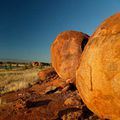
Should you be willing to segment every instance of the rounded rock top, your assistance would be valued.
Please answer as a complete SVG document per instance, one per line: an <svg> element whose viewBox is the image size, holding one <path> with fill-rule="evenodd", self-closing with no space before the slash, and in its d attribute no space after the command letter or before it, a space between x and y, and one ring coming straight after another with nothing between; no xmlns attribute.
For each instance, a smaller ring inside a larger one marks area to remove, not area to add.
<svg viewBox="0 0 120 120"><path fill-rule="evenodd" d="M89 37L88 35L81 32L75 31L64 31L66 32L61 32L56 38L52 44L51 47L51 57L52 65L58 74L61 78L66 80L67 79L73 79L71 80L75 81L76 68L77 70L78 67L80 59L81 54L87 42Z"/></svg>
<svg viewBox="0 0 120 120"><path fill-rule="evenodd" d="M118 13L114 15L105 20L96 30L90 38L82 54L80 64L76 73L76 82L77 88L84 102L88 107L91 110L95 113L102 118L106 118L115 120L120 119L120 13Z"/></svg>

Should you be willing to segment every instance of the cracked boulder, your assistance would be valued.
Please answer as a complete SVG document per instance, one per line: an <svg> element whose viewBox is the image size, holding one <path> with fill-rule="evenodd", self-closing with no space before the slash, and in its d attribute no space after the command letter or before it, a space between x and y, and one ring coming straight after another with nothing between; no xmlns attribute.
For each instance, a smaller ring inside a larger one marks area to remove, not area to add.
<svg viewBox="0 0 120 120"><path fill-rule="evenodd" d="M51 46L51 57L52 65L58 74L61 78L66 80L68 79L73 82L74 80L75 82L75 78L76 70L78 67L80 59L81 54L88 40L89 36L81 32L73 31L67 31L60 33L54 41Z"/></svg>
<svg viewBox="0 0 120 120"><path fill-rule="evenodd" d="M76 73L76 84L81 97L90 110L91 110L95 113L102 118L106 118L116 120L120 119L120 13L119 13L110 17L103 22L96 30L89 40L82 55L80 65Z"/></svg>

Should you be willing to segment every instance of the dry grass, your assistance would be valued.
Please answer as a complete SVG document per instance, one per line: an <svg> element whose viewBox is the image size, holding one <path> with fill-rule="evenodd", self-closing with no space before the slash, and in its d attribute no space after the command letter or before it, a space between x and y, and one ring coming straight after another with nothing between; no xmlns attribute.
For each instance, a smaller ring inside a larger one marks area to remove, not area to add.
<svg viewBox="0 0 120 120"><path fill-rule="evenodd" d="M30 69L19 71L1 71L0 74L0 94L9 93L7 92L15 91L20 89L29 87L29 86L34 84L39 80L37 74L40 70L39 68L32 68L34 69Z"/></svg>

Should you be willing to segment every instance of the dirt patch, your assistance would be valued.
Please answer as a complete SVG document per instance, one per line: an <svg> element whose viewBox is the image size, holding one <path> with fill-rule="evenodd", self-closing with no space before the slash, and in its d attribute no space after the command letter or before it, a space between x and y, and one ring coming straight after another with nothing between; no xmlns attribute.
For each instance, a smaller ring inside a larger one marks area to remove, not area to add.
<svg viewBox="0 0 120 120"><path fill-rule="evenodd" d="M85 120L97 120L99 119L98 116L94 115L85 105L81 99L75 87L71 84L66 83L65 81L60 79L61 78L53 79L52 77L48 77L51 79L44 80L44 82L37 83L28 88L16 91L16 92L7 93L3 95L1 95L0 100L0 120Z"/></svg>

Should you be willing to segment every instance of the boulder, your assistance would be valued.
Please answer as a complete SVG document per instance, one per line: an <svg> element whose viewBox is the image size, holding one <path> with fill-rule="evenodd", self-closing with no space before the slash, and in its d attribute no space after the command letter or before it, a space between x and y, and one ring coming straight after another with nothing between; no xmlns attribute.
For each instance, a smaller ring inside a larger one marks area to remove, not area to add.
<svg viewBox="0 0 120 120"><path fill-rule="evenodd" d="M78 69L76 73L76 82L77 88L80 94L80 95L87 107L102 118L105 118L117 120L120 119L120 13L119 13L112 16L107 19L98 27L94 33L90 38L82 54L80 64Z"/></svg>
<svg viewBox="0 0 120 120"><path fill-rule="evenodd" d="M60 33L54 41L51 46L51 57L52 65L58 74L61 78L67 80L65 79L69 79L75 81L75 79L76 69L78 68L80 57L85 45L86 45L89 36L81 32L73 31L66 31L61 33Z"/></svg>
<svg viewBox="0 0 120 120"><path fill-rule="evenodd" d="M57 74L54 69L55 68L49 67L51 68L46 68L45 70L41 70L38 74L38 75L40 79L40 80L44 80L48 79L53 78L56 76L57 76Z"/></svg>

